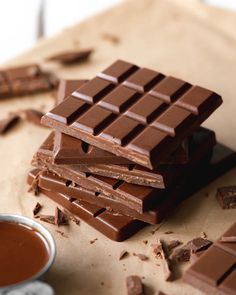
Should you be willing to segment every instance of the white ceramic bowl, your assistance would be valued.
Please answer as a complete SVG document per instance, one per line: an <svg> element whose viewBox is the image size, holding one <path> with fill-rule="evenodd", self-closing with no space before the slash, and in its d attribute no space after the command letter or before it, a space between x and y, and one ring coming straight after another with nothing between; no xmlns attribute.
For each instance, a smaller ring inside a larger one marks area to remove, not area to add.
<svg viewBox="0 0 236 295"><path fill-rule="evenodd" d="M47 241L49 249L49 257L48 261L42 269L37 273L33 276L29 278L28 279L13 285L5 286L0 287L0 294L2 293L1 292L19 288L31 282L42 279L45 274L49 269L52 265L55 259L56 253L56 247L55 242L50 232L43 226L39 223L32 219L23 216L11 214L0 214L0 222L3 221L13 222L22 224L32 228L39 232L45 239Z"/></svg>

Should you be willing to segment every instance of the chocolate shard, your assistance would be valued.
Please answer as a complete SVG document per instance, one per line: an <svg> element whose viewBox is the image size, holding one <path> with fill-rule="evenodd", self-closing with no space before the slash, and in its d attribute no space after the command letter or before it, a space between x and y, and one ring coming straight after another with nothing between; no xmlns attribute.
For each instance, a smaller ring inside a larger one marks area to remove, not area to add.
<svg viewBox="0 0 236 295"><path fill-rule="evenodd" d="M180 247L182 248L175 249L170 256L170 260L174 262L186 262L190 260L191 252L191 250L190 249L185 247Z"/></svg>
<svg viewBox="0 0 236 295"><path fill-rule="evenodd" d="M41 119L44 114L41 112L37 110L33 109L28 109L18 112L22 115L23 119L24 119L29 122L42 127L43 126L40 121L41 121Z"/></svg>
<svg viewBox="0 0 236 295"><path fill-rule="evenodd" d="M41 211L42 207L42 205L38 202L37 202L33 210L33 215L35 216Z"/></svg>
<svg viewBox="0 0 236 295"><path fill-rule="evenodd" d="M172 240L166 243L166 245L167 249L169 253L175 248L183 244L184 243L178 240Z"/></svg>
<svg viewBox="0 0 236 295"><path fill-rule="evenodd" d="M67 215L68 214L66 214L61 210L57 207L56 206L55 213L55 223L57 226L64 225L69 225L69 219Z"/></svg>
<svg viewBox="0 0 236 295"><path fill-rule="evenodd" d="M93 244L99 239L95 238L92 240L90 240L90 244Z"/></svg>
<svg viewBox="0 0 236 295"><path fill-rule="evenodd" d="M63 64L69 64L83 62L88 60L93 51L93 49L84 49L86 50L81 50L64 52L57 54L54 55L47 58L46 61L54 61L59 62Z"/></svg>
<svg viewBox="0 0 236 295"><path fill-rule="evenodd" d="M37 216L40 220L48 223L56 225L55 224L55 216L51 215L44 215L40 214L42 215L37 215Z"/></svg>
<svg viewBox="0 0 236 295"><path fill-rule="evenodd" d="M166 248L166 246L162 240L158 239L157 243L151 245L154 253L156 256L156 258L160 258L161 259L161 263L165 280L167 281L171 281L174 279L174 275L172 271L170 261L168 257L168 252Z"/></svg>
<svg viewBox="0 0 236 295"><path fill-rule="evenodd" d="M199 237L197 238L195 238L190 241L186 244L186 247L190 249L191 251L191 252L195 253L199 251L205 250L206 249L213 244L212 243L210 240Z"/></svg>
<svg viewBox="0 0 236 295"><path fill-rule="evenodd" d="M133 257L134 256L138 257L141 261L147 261L149 259L148 256L145 255L140 253L133 253Z"/></svg>
<svg viewBox="0 0 236 295"><path fill-rule="evenodd" d="M70 220L76 224L76 225L80 225L80 220L77 218L71 213L67 210L65 209L63 209L64 214L68 216L69 220Z"/></svg>
<svg viewBox="0 0 236 295"><path fill-rule="evenodd" d="M218 187L216 197L219 203L223 210L224 209L235 209L236 207L236 186L227 186L219 188Z"/></svg>
<svg viewBox="0 0 236 295"><path fill-rule="evenodd" d="M103 39L109 41L114 44L118 44L120 42L120 38L117 36L113 34L109 33L103 33L101 36Z"/></svg>
<svg viewBox="0 0 236 295"><path fill-rule="evenodd" d="M121 252L119 256L119 260L121 260L128 256L129 254L129 252L125 250L121 251Z"/></svg>
<svg viewBox="0 0 236 295"><path fill-rule="evenodd" d="M142 282L140 277L138 276L130 276L126 278L127 294L128 295L144 295L144 290Z"/></svg>
<svg viewBox="0 0 236 295"><path fill-rule="evenodd" d="M16 114L9 114L9 115L6 119L0 120L0 135L2 135L6 133L12 129L19 121L20 117Z"/></svg>

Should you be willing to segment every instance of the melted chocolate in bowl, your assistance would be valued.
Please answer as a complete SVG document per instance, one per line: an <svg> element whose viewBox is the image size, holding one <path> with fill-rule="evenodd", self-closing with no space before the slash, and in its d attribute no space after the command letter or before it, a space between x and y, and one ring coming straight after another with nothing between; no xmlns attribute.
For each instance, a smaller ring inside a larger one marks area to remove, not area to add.
<svg viewBox="0 0 236 295"><path fill-rule="evenodd" d="M39 232L32 228L22 224L14 222L0 221L0 287L14 284L22 282L30 278L39 272L47 263L49 259L50 252L48 244L45 238Z"/></svg>

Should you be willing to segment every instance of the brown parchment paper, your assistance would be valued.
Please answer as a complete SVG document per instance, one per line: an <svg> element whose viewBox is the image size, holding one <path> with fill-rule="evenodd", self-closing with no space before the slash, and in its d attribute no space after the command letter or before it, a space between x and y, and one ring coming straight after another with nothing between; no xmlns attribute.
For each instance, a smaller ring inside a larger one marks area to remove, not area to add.
<svg viewBox="0 0 236 295"><path fill-rule="evenodd" d="M89 78L119 57L138 64L156 69L170 75L174 75L192 82L215 90L223 96L224 104L204 125L216 130L219 141L236 149L236 138L235 134L236 122L235 116L236 104L236 14L205 6L198 1L182 0L131 0L81 24L68 29L54 38L40 41L35 48L10 62L12 64L31 62L41 62L45 56L63 50L81 47L95 47L95 52L90 62L75 66L65 67L53 64L44 64L45 68L55 71L61 78ZM125 283L126 276L136 274L141 276L147 288L147 294L153 294L155 290L161 290L169 294L202 294L199 291L185 284L180 277L189 264L184 264L177 267L177 280L173 282L165 282L160 268L151 251L150 244L160 237L166 240L179 238L183 242L200 235L202 231L206 232L209 239L215 240L236 218L236 210L222 211L215 200L216 187L236 183L236 169L228 173L184 202L169 219L164 222L161 227L154 235L149 232L157 227L149 226L124 243L112 242L82 222L80 226L72 224L69 228L61 228L70 238L61 237L53 226L44 224L54 235L57 245L57 257L54 265L45 279L54 287L57 294L81 294L85 295L96 294L126 294ZM29 123L22 123L10 133L0 139L0 213L17 213L32 217L32 209L38 200L43 204L44 213L54 213L55 204L43 196L35 197L27 192L26 177L29 170L32 156L49 132L48 129L34 126ZM35 96L13 99L0 102L0 118L5 117L8 111L29 107L47 111L54 103L51 95L40 94ZM130 252L143 253L149 257L148 261L142 262L136 257L130 256L118 262L119 253L124 249ZM120 41L117 45L100 37L105 33L110 33L119 37ZM168 230L174 231L170 236L163 233ZM98 238L94 244L90 244L90 240ZM148 244L144 245L143 240L148 240Z"/></svg>

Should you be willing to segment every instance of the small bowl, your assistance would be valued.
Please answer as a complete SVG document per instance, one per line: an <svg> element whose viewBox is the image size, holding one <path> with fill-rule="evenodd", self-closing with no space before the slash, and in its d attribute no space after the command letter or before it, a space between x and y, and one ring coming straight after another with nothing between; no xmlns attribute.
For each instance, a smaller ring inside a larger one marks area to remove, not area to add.
<svg viewBox="0 0 236 295"><path fill-rule="evenodd" d="M56 253L56 247L54 239L49 231L43 226L39 223L30 218L18 215L10 214L0 214L0 222L3 221L19 223L25 225L34 229L37 231L44 237L48 244L50 250L49 254L49 258L45 266L37 273L33 276L29 278L28 279L18 283L0 287L0 295L2 291L7 291L21 287L27 284L28 283L38 280L43 279L43 277L50 268L52 265L55 259Z"/></svg>

